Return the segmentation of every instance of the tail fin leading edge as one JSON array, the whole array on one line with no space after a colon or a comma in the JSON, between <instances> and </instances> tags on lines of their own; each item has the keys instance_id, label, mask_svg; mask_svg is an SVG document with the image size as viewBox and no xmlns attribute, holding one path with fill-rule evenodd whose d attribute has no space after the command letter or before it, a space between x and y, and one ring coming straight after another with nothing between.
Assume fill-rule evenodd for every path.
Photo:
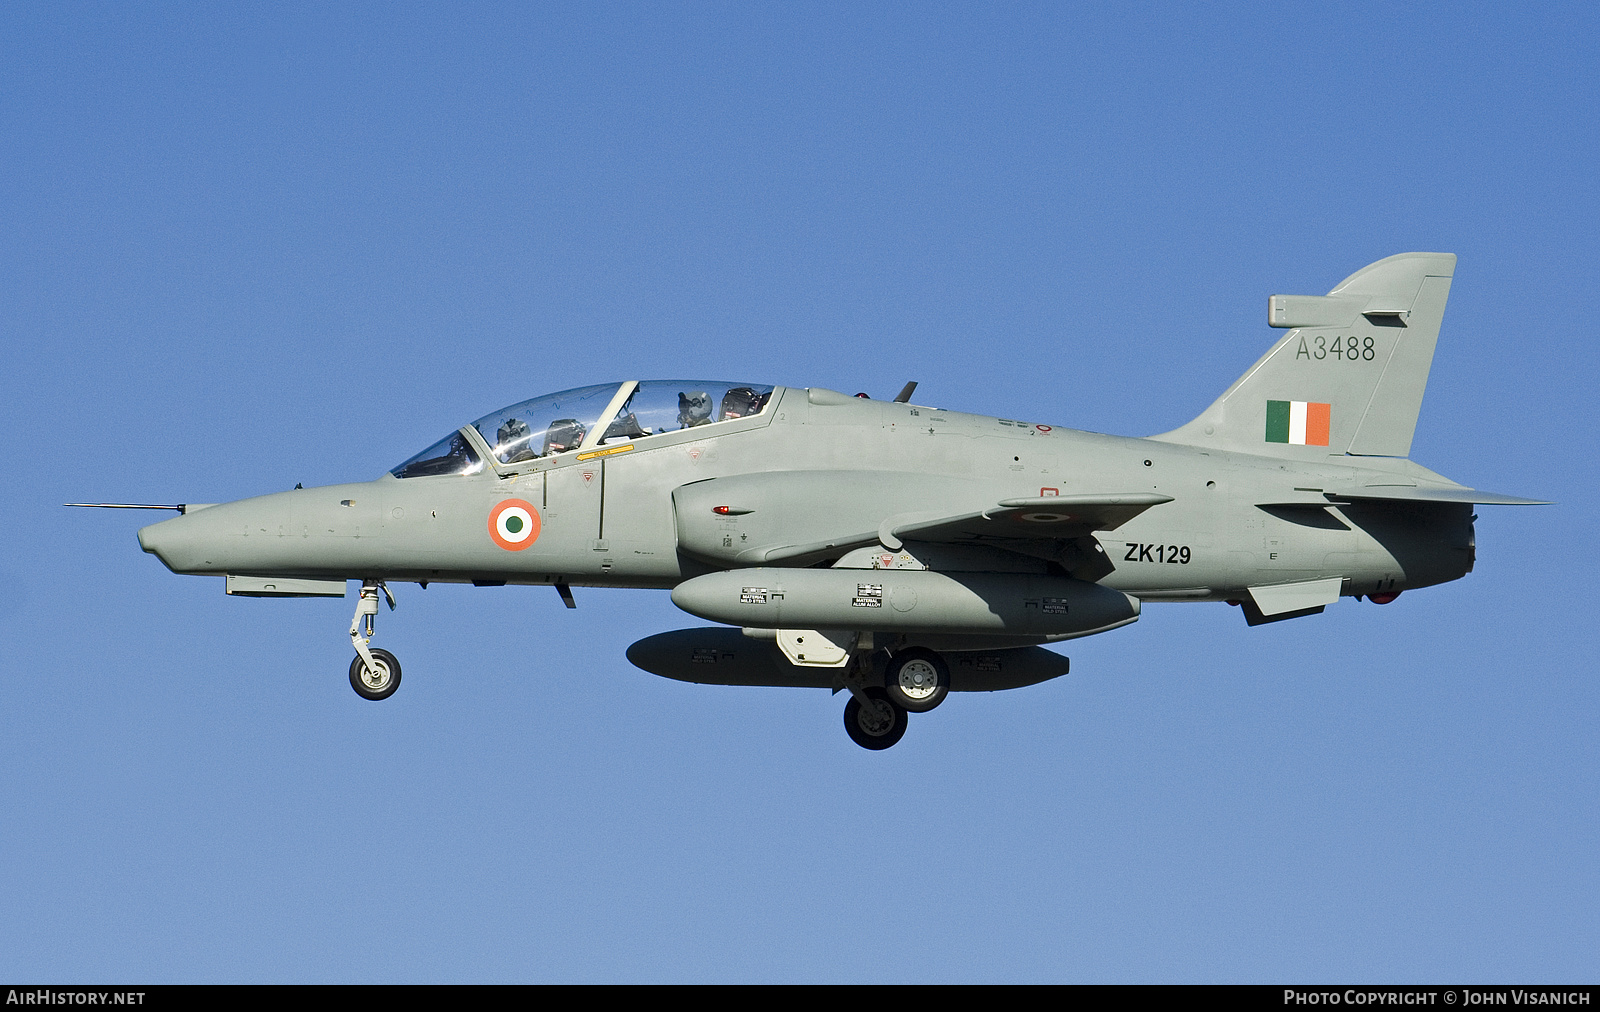
<instances>
[{"instance_id":1,"label":"tail fin leading edge","mask_svg":"<svg viewBox=\"0 0 1600 1012\"><path fill-rule=\"evenodd\" d=\"M1453 253L1403 253L1378 261L1349 276L1326 296L1272 296L1269 300L1269 325L1290 331L1198 418L1178 429L1152 438L1191 445L1301 459L1337 454L1408 457L1456 262Z\"/></svg>"}]
</instances>

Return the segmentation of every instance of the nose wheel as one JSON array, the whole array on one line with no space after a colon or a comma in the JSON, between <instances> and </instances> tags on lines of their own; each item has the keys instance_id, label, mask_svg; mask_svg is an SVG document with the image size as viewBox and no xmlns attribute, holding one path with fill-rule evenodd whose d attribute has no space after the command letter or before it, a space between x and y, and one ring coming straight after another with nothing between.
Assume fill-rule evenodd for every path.
<instances>
[{"instance_id":1,"label":"nose wheel","mask_svg":"<svg viewBox=\"0 0 1600 1012\"><path fill-rule=\"evenodd\" d=\"M349 678L352 689L363 698L376 701L386 699L398 689L401 679L401 669L397 658L389 651L368 646L374 634L380 591L391 611L395 608L395 598L382 581L366 581L362 586L350 631L351 640L357 655L350 665Z\"/></svg>"},{"instance_id":2,"label":"nose wheel","mask_svg":"<svg viewBox=\"0 0 1600 1012\"><path fill-rule=\"evenodd\" d=\"M392 653L380 648L369 648L370 663L360 655L356 656L351 663L349 677L352 689L363 698L376 701L386 699L398 689L401 679L401 669L398 661Z\"/></svg>"}]
</instances>

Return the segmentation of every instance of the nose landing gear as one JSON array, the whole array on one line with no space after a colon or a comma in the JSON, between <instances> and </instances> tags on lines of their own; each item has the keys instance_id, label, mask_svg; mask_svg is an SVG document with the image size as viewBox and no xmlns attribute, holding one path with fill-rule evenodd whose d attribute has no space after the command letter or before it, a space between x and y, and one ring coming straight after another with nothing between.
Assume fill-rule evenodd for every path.
<instances>
[{"instance_id":1,"label":"nose landing gear","mask_svg":"<svg viewBox=\"0 0 1600 1012\"><path fill-rule=\"evenodd\" d=\"M398 689L401 678L401 669L398 661L392 653L380 648L370 648L369 653L370 661L358 655L351 663L349 675L351 686L356 693L366 699L375 701L386 699Z\"/></svg>"},{"instance_id":2,"label":"nose landing gear","mask_svg":"<svg viewBox=\"0 0 1600 1012\"><path fill-rule=\"evenodd\" d=\"M401 679L401 669L397 659L390 651L368 647L374 633L380 590L392 612L395 607L395 599L383 581L365 581L361 589L350 631L351 640L357 655L350 665L349 678L352 689L363 698L376 701L386 699L398 689Z\"/></svg>"}]
</instances>

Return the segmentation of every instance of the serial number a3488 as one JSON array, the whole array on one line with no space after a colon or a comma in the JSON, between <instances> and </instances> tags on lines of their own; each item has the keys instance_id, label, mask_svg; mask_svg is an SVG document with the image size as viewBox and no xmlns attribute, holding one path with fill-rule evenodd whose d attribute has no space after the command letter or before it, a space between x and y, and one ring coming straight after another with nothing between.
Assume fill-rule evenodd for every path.
<instances>
[{"instance_id":1,"label":"serial number a3488","mask_svg":"<svg viewBox=\"0 0 1600 1012\"><path fill-rule=\"evenodd\" d=\"M1125 543L1127 550L1123 561L1136 562L1163 563L1186 565L1191 561L1191 547L1182 545L1131 543Z\"/></svg>"}]
</instances>

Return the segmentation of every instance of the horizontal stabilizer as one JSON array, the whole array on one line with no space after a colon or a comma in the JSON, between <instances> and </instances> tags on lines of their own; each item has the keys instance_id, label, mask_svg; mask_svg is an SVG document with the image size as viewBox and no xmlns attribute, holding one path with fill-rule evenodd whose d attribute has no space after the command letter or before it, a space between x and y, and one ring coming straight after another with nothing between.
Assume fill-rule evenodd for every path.
<instances>
[{"instance_id":1,"label":"horizontal stabilizer","mask_svg":"<svg viewBox=\"0 0 1600 1012\"><path fill-rule=\"evenodd\" d=\"M1349 489L1325 492L1326 498L1337 501L1354 499L1492 505L1551 505L1549 501L1526 498L1465 488L1402 486L1365 486Z\"/></svg>"},{"instance_id":2,"label":"horizontal stabilizer","mask_svg":"<svg viewBox=\"0 0 1600 1012\"><path fill-rule=\"evenodd\" d=\"M1254 503L1259 507L1310 507L1360 502L1379 503L1383 502L1425 504L1500 505L1552 505L1549 501L1489 492L1458 486L1369 485L1335 489L1297 489L1295 493L1275 495L1270 500Z\"/></svg>"}]
</instances>

